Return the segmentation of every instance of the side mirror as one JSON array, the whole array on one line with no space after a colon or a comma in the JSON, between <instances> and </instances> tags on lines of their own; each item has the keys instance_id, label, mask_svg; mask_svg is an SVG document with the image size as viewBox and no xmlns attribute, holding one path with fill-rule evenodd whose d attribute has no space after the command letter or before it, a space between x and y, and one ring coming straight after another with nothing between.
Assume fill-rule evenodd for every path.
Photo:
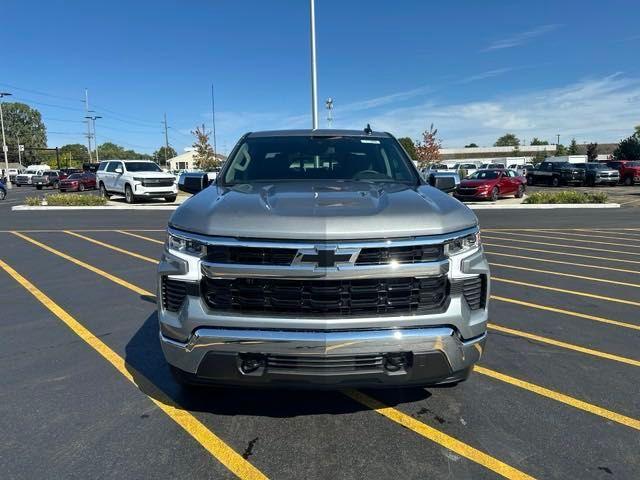
<instances>
[{"instance_id":1,"label":"side mirror","mask_svg":"<svg viewBox=\"0 0 640 480\"><path fill-rule=\"evenodd\" d=\"M207 173L201 172L195 172L191 173L183 173L180 177L178 182L178 186L179 190L189 193L194 194L199 192L209 186L211 182L208 177Z\"/></svg>"},{"instance_id":2,"label":"side mirror","mask_svg":"<svg viewBox=\"0 0 640 480\"><path fill-rule=\"evenodd\" d=\"M432 174L428 176L428 184L440 190L448 193L454 191L456 187L455 178L452 176L436 176Z\"/></svg>"},{"instance_id":3,"label":"side mirror","mask_svg":"<svg viewBox=\"0 0 640 480\"><path fill-rule=\"evenodd\" d=\"M123 169L121 167L117 167L115 170L115 173L121 174L123 173Z\"/></svg>"}]
</instances>

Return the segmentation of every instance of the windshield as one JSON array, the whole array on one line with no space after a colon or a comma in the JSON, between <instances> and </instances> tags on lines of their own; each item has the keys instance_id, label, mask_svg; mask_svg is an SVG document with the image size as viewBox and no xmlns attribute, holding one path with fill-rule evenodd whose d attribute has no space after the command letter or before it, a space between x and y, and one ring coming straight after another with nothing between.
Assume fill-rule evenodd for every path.
<instances>
[{"instance_id":1,"label":"windshield","mask_svg":"<svg viewBox=\"0 0 640 480\"><path fill-rule=\"evenodd\" d=\"M493 179L497 179L499 177L500 173L500 172L493 170L485 170L483 171L478 171L474 173L467 178L471 179L476 180Z\"/></svg>"},{"instance_id":2,"label":"windshield","mask_svg":"<svg viewBox=\"0 0 640 480\"><path fill-rule=\"evenodd\" d=\"M391 138L369 138L343 136L329 137L295 136L283 136L281 137L249 137L244 140L228 163L228 167L224 175L225 184L230 185L243 183L297 180L364 180L369 181L415 183L419 181L414 173L396 141Z\"/></svg>"},{"instance_id":3,"label":"windshield","mask_svg":"<svg viewBox=\"0 0 640 480\"><path fill-rule=\"evenodd\" d=\"M82 177L82 174L75 173L68 176L69 181L70 180L79 179Z\"/></svg>"},{"instance_id":4,"label":"windshield","mask_svg":"<svg viewBox=\"0 0 640 480\"><path fill-rule=\"evenodd\" d=\"M125 162L127 172L162 172L161 168L156 164L152 162Z\"/></svg>"},{"instance_id":5,"label":"windshield","mask_svg":"<svg viewBox=\"0 0 640 480\"><path fill-rule=\"evenodd\" d=\"M628 162L626 166L635 167L640 167L640 161L631 161L633 162Z\"/></svg>"}]
</instances>

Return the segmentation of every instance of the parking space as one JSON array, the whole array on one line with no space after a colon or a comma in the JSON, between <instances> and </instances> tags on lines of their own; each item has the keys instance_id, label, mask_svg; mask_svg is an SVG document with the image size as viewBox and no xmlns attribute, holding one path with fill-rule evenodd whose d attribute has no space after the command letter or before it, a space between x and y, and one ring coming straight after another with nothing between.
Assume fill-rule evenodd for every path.
<instances>
[{"instance_id":1,"label":"parking space","mask_svg":"<svg viewBox=\"0 0 640 480\"><path fill-rule=\"evenodd\" d=\"M411 478L637 478L640 473L640 399L637 394L640 377L640 222L630 207L614 212L527 212L527 218L510 213L480 212L483 241L493 273L490 336L483 359L470 379L454 388L329 392L220 390L182 391L171 378L159 348L155 310L155 267L162 248L166 212L130 212L125 220L109 212L91 215L79 212L53 221L42 215L12 218L0 234L0 290L3 296L0 325L0 343L5 361L1 411L10 440L0 445L0 469L12 478L125 476L129 478Z\"/></svg>"}]
</instances>

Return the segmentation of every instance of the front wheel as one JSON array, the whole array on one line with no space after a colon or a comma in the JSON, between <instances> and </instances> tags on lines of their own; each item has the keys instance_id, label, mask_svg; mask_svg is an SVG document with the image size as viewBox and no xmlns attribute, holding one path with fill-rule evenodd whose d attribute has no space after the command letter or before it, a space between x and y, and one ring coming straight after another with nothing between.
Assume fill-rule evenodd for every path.
<instances>
[{"instance_id":1,"label":"front wheel","mask_svg":"<svg viewBox=\"0 0 640 480\"><path fill-rule=\"evenodd\" d=\"M170 195L172 196L167 196L165 197L165 201L169 203L175 202L175 201L177 197L176 195Z\"/></svg>"},{"instance_id":2,"label":"front wheel","mask_svg":"<svg viewBox=\"0 0 640 480\"><path fill-rule=\"evenodd\" d=\"M626 177L625 177L624 181L624 185L627 186L632 186L634 183L634 181L632 177L630 176Z\"/></svg>"},{"instance_id":3,"label":"front wheel","mask_svg":"<svg viewBox=\"0 0 640 480\"><path fill-rule=\"evenodd\" d=\"M526 177L528 186L529 185L534 185L534 177L531 175L530 175Z\"/></svg>"},{"instance_id":4,"label":"front wheel","mask_svg":"<svg viewBox=\"0 0 640 480\"><path fill-rule=\"evenodd\" d=\"M515 195L515 198L522 198L524 194L525 189L524 185L519 185L517 191Z\"/></svg>"},{"instance_id":5,"label":"front wheel","mask_svg":"<svg viewBox=\"0 0 640 480\"><path fill-rule=\"evenodd\" d=\"M53 189L57 189L59 188L59 184L57 181L53 183L52 187Z\"/></svg>"},{"instance_id":6,"label":"front wheel","mask_svg":"<svg viewBox=\"0 0 640 480\"><path fill-rule=\"evenodd\" d=\"M491 201L497 201L499 197L499 191L497 187L494 187L491 192L491 193L490 197Z\"/></svg>"},{"instance_id":7,"label":"front wheel","mask_svg":"<svg viewBox=\"0 0 640 480\"><path fill-rule=\"evenodd\" d=\"M555 187L559 187L560 185L560 178L558 177L552 177L551 182L551 186Z\"/></svg>"},{"instance_id":8,"label":"front wheel","mask_svg":"<svg viewBox=\"0 0 640 480\"><path fill-rule=\"evenodd\" d=\"M100 183L99 188L100 196L109 200L110 196L105 187L103 183Z\"/></svg>"},{"instance_id":9,"label":"front wheel","mask_svg":"<svg viewBox=\"0 0 640 480\"><path fill-rule=\"evenodd\" d=\"M6 191L4 190L0 190L0 200L4 200L6 197Z\"/></svg>"},{"instance_id":10,"label":"front wheel","mask_svg":"<svg viewBox=\"0 0 640 480\"><path fill-rule=\"evenodd\" d=\"M85 188L84 184L80 183L78 189L81 193L82 192L86 189Z\"/></svg>"},{"instance_id":11,"label":"front wheel","mask_svg":"<svg viewBox=\"0 0 640 480\"><path fill-rule=\"evenodd\" d=\"M131 204L135 203L135 197L131 188L128 184L125 187L125 200L127 204Z\"/></svg>"},{"instance_id":12,"label":"front wheel","mask_svg":"<svg viewBox=\"0 0 640 480\"><path fill-rule=\"evenodd\" d=\"M43 187L41 185L37 185L39 186L36 186L37 191L38 190L42 190Z\"/></svg>"}]
</instances>

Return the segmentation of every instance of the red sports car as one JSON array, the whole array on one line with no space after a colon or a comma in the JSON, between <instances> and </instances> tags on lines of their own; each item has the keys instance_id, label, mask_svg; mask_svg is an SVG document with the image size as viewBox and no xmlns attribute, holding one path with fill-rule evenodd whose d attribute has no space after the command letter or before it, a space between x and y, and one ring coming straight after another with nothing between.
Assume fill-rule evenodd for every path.
<instances>
[{"instance_id":1,"label":"red sports car","mask_svg":"<svg viewBox=\"0 0 640 480\"><path fill-rule=\"evenodd\" d=\"M84 173L73 173L63 180L59 181L59 189L61 192L70 191L83 191L87 189L96 189L96 176L92 173L86 172Z\"/></svg>"},{"instance_id":2,"label":"red sports car","mask_svg":"<svg viewBox=\"0 0 640 480\"><path fill-rule=\"evenodd\" d=\"M514 195L517 199L523 196L526 186L526 178L518 175L517 171L511 170L498 170L486 169L477 171L467 178L461 181L454 193L455 197L462 200L473 200L488 199L495 201L500 197L510 195Z\"/></svg>"}]
</instances>

